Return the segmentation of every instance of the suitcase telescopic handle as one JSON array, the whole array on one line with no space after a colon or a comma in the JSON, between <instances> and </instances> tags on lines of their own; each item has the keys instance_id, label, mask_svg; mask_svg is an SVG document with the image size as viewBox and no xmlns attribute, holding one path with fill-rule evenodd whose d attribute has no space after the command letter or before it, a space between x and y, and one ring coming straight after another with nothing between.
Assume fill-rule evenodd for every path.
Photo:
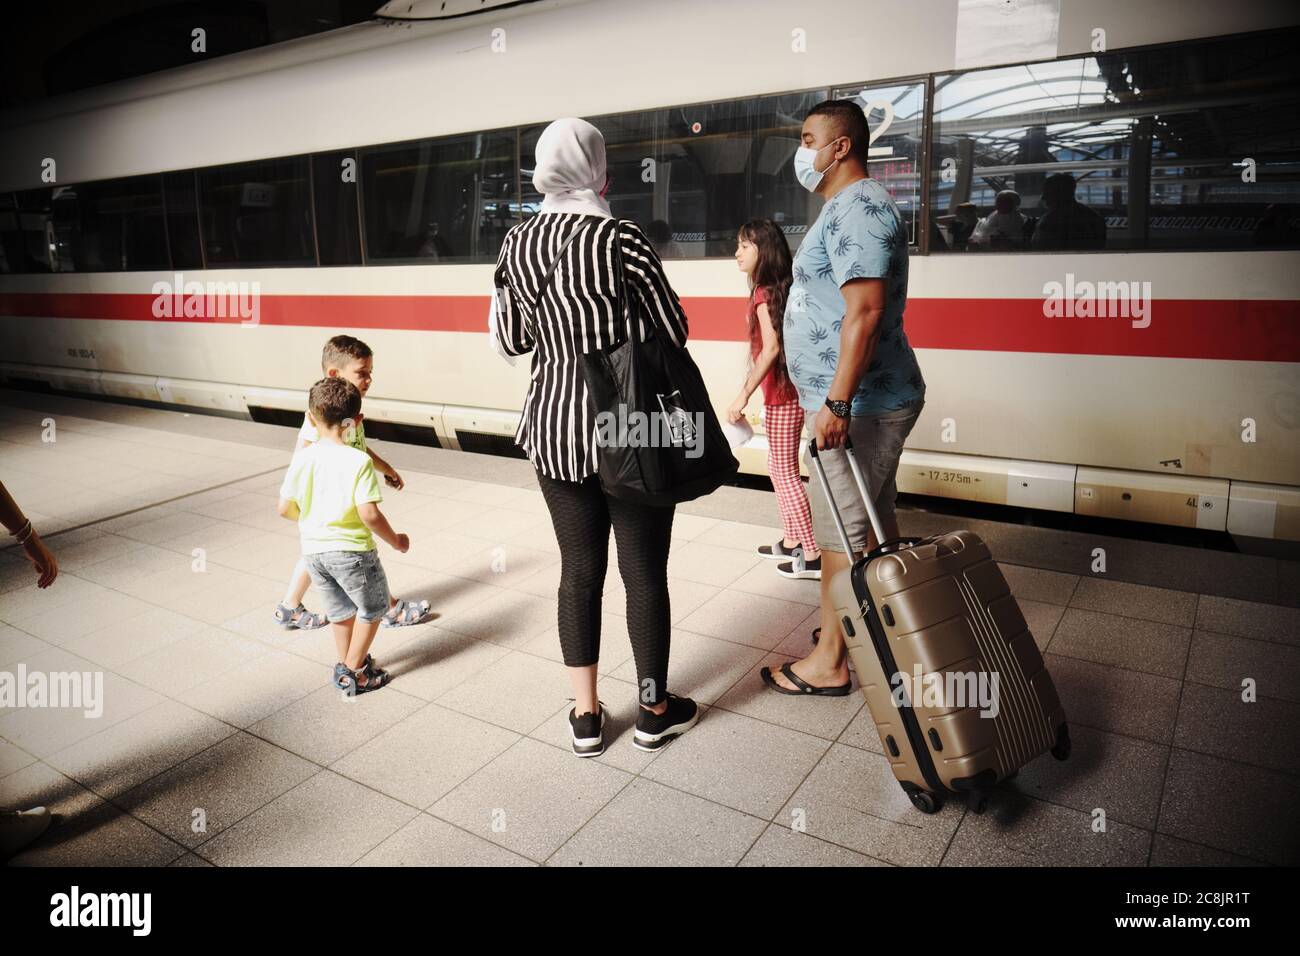
<instances>
[{"instance_id":1,"label":"suitcase telescopic handle","mask_svg":"<svg viewBox=\"0 0 1300 956\"><path fill-rule=\"evenodd\" d=\"M844 445L844 452L863 502L878 545L886 544L884 531L859 464L852 452L852 442L846 434ZM810 459L829 504L831 513L847 555L855 554L852 544L838 507L825 476L824 468L818 456L817 440L815 436L809 442Z\"/></svg>"}]
</instances>

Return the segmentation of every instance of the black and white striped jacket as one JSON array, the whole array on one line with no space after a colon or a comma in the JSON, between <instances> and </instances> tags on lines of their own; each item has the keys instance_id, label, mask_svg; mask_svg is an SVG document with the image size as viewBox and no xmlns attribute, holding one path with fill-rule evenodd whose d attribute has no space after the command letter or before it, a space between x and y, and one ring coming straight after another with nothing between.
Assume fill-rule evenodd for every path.
<instances>
[{"instance_id":1,"label":"black and white striped jacket","mask_svg":"<svg viewBox=\"0 0 1300 956\"><path fill-rule=\"evenodd\" d=\"M557 480L580 481L596 472L595 413L589 404L579 356L625 341L626 327L616 319L614 244L616 236L621 248L629 293L637 295L643 308L639 341L647 337L646 321L680 347L685 344L688 332L686 315L664 274L660 258L635 222L571 213L541 213L513 227L505 236L495 272L498 341L507 354L520 355L533 350L531 380L515 440L540 472ZM585 230L567 248L534 315L530 312L541 281L562 242L576 229Z\"/></svg>"}]
</instances>

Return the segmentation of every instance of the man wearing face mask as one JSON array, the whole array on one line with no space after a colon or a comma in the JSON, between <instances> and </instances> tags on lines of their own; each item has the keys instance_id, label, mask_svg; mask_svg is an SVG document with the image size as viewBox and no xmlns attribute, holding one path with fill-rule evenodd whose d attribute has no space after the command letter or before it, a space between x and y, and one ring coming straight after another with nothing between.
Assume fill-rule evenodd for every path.
<instances>
[{"instance_id":1,"label":"man wearing face mask","mask_svg":"<svg viewBox=\"0 0 1300 956\"><path fill-rule=\"evenodd\" d=\"M827 201L801 243L793 265L794 278L785 312L783 331L789 376L798 390L808 432L828 454L819 455L856 555L845 555L822 488L809 492L815 534L822 550L820 638L808 658L761 672L765 683L775 691L804 696L847 696L851 691L845 645L829 591L830 581L856 556L877 545L843 448L848 435L888 538L899 536L894 507L896 474L903 445L924 404L925 382L903 328L908 272L908 231L899 209L886 190L866 173L869 130L862 108L852 100L829 100L816 105L805 118L793 168L801 184Z\"/></svg>"}]
</instances>

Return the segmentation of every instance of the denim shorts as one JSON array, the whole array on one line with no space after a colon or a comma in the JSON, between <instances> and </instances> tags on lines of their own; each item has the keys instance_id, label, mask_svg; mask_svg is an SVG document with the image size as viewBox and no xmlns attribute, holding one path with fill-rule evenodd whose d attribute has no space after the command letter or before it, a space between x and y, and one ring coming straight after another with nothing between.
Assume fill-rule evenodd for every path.
<instances>
[{"instance_id":1,"label":"denim shorts","mask_svg":"<svg viewBox=\"0 0 1300 956\"><path fill-rule=\"evenodd\" d=\"M895 513L896 475L905 441L916 422L924 405L922 400L899 410L853 417L848 428L854 454L873 498L874 505L882 524L887 524ZM818 453L820 461L855 553L865 552L871 527L862 498L847 461L846 452L842 448ZM824 488L819 484L810 459L807 463L813 478L808 492L815 536L820 549L843 553L844 546L833 520ZM810 439L813 435L816 412L806 412L806 426Z\"/></svg>"},{"instance_id":2,"label":"denim shorts","mask_svg":"<svg viewBox=\"0 0 1300 956\"><path fill-rule=\"evenodd\" d=\"M363 621L373 621L383 616L389 608L389 587L377 550L364 551L335 551L304 555L303 559L314 586L325 601L325 612L331 622L346 621L359 614Z\"/></svg>"}]
</instances>

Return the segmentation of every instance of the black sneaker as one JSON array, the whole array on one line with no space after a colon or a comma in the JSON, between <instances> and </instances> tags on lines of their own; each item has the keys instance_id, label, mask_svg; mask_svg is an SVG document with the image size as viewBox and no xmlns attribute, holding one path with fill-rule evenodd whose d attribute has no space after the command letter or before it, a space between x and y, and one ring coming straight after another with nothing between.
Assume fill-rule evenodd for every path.
<instances>
[{"instance_id":1,"label":"black sneaker","mask_svg":"<svg viewBox=\"0 0 1300 956\"><path fill-rule=\"evenodd\" d=\"M783 539L778 539L775 544L758 546L757 551L760 556L767 559L776 560L784 560L792 557L801 550L801 545L797 544L792 548L786 548L783 543Z\"/></svg>"},{"instance_id":2,"label":"black sneaker","mask_svg":"<svg viewBox=\"0 0 1300 956\"><path fill-rule=\"evenodd\" d=\"M600 714L586 713L579 717L576 713L576 708L570 710L569 719L571 727L573 752L580 757L593 757L601 755L604 751L603 732L606 710L604 704L599 702Z\"/></svg>"},{"instance_id":3,"label":"black sneaker","mask_svg":"<svg viewBox=\"0 0 1300 956\"><path fill-rule=\"evenodd\" d=\"M693 727L698 719L698 708L693 700L668 693L667 698L667 709L660 716L639 706L633 744L640 750L651 752L657 751L671 740Z\"/></svg>"},{"instance_id":4,"label":"black sneaker","mask_svg":"<svg viewBox=\"0 0 1300 956\"><path fill-rule=\"evenodd\" d=\"M793 579L806 579L821 580L821 558L810 560L805 558L801 549L796 549L792 562L780 564L777 568L777 572L785 577Z\"/></svg>"}]
</instances>

